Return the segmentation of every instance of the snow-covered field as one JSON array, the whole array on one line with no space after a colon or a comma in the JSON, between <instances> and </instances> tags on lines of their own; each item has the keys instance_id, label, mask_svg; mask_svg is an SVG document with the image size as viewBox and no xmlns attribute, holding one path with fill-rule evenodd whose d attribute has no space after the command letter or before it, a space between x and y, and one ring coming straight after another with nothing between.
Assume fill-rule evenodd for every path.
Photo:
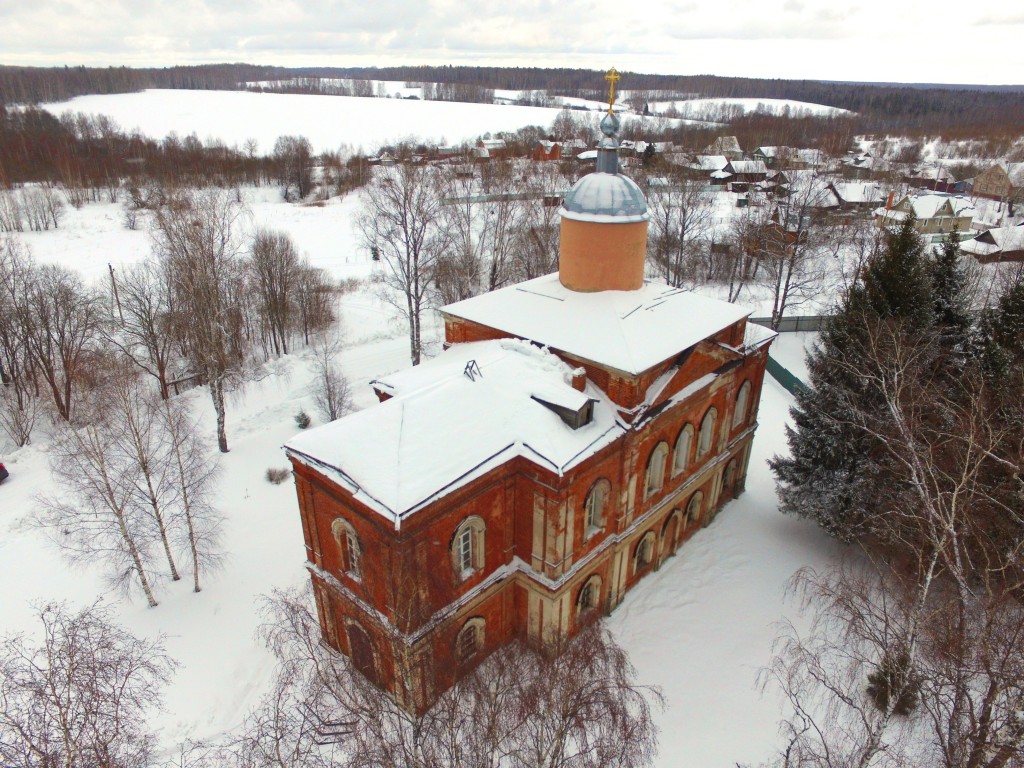
<instances>
[{"instance_id":1,"label":"snow-covered field","mask_svg":"<svg viewBox=\"0 0 1024 768\"><path fill-rule=\"evenodd\" d=\"M183 394L208 427L210 455L224 467L216 498L226 518L225 545L230 557L223 571L209 576L202 594L192 594L187 580L158 584L159 608L147 609L143 600L110 595L98 569L71 570L53 543L26 524L51 486L44 430L30 447L14 450L0 442L0 457L13 473L0 490L0 623L3 631L36 631L30 620L32 604L56 598L83 605L102 595L115 604L117 617L134 632L149 637L165 634L168 651L182 664L166 694L166 710L158 719L167 747L187 738L213 738L238 726L273 676L272 660L254 638L260 595L305 582L303 538L292 484L272 486L264 478L265 469L287 465L280 446L297 431L292 417L301 409L315 413L308 391L309 356L301 351L268 366L269 375L235 395L228 407L229 454L220 458L213 446L213 412L204 389ZM777 622L796 613L784 595L787 581L800 566L826 564L838 551L814 526L780 515L766 458L785 450L784 427L791 398L769 378L765 384L747 491L630 595L609 621L637 666L642 682L662 686L669 706L658 717L661 733L660 766L726 767L765 760L777 742L778 700L756 688L758 670L768 663ZM289 232L302 254L337 278L369 278L374 267L352 228L360 206L357 195L316 208L284 204L275 188L244 190L252 214L246 226L266 225ZM59 230L23 235L38 260L71 265L96 282L106 279L108 262L117 268L145 257L151 248L145 222L137 232L123 228L119 206L96 204L69 211ZM340 362L355 391L357 407L371 407L376 400L367 382L408 365L408 348L403 326L367 287L346 294L341 300L341 325L346 344ZM804 339L792 335L777 344L782 362L800 376ZM436 352L440 327L435 318L428 328Z\"/></svg>"},{"instance_id":2,"label":"snow-covered field","mask_svg":"<svg viewBox=\"0 0 1024 768\"><path fill-rule=\"evenodd\" d=\"M336 150L344 146L371 152L383 145L414 137L418 141L451 144L472 140L487 132L512 131L528 125L550 126L559 110L550 108L398 99L224 91L149 90L138 93L82 96L69 101L43 105L56 115L67 111L107 115L128 131L137 128L145 135L161 139L174 131L181 138L194 132L202 142L211 139L240 146L249 138L257 140L260 152L269 152L280 135L302 135L309 139L315 151Z\"/></svg>"}]
</instances>

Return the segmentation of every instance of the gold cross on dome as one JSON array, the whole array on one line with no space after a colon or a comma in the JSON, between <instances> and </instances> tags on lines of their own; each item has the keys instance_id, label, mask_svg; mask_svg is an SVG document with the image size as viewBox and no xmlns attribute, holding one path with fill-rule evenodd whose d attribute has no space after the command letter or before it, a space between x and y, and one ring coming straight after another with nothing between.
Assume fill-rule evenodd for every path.
<instances>
[{"instance_id":1,"label":"gold cross on dome","mask_svg":"<svg viewBox=\"0 0 1024 768\"><path fill-rule=\"evenodd\" d=\"M609 105L608 112L610 115L613 111L613 107L615 99L615 94L616 84L621 78L621 77L613 66L604 77L609 83Z\"/></svg>"}]
</instances>

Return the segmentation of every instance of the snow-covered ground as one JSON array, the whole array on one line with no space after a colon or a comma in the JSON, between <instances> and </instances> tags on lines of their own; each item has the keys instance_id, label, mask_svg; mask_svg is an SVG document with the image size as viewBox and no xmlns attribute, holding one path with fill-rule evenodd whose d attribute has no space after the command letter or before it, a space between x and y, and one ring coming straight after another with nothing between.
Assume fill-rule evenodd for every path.
<instances>
[{"instance_id":1,"label":"snow-covered ground","mask_svg":"<svg viewBox=\"0 0 1024 768\"><path fill-rule=\"evenodd\" d=\"M70 569L53 543L28 525L42 495L51 489L45 429L38 432L33 445L16 451L0 442L0 457L12 472L0 492L0 623L4 631L33 631L31 605L55 598L82 605L102 595L115 603L117 617L134 632L150 637L165 634L168 651L182 664L166 694L166 710L158 719L167 746L187 738L211 738L237 727L273 676L272 660L254 638L260 595L306 581L301 530L293 485L270 486L264 478L265 469L287 465L280 446L297 431L292 417L301 409L315 413L308 391L309 355L302 351L267 366L269 375L233 396L228 411L229 454L220 458L213 448L213 410L203 388L183 395L208 427L210 456L224 467L216 499L226 517L225 546L230 558L222 572L209 575L202 594L193 594L187 581L158 583L159 608L149 610L141 599L110 595L98 568ZM757 671L769 662L776 621L796 613L784 593L787 580L800 566L824 564L836 556L836 548L813 526L780 515L766 458L785 449L783 428L791 398L769 378L765 385L746 493L633 592L609 621L637 665L642 682L662 685L669 707L657 717L662 730L659 766L728 766L765 759L776 744L779 701L757 689ZM355 195L318 207L285 204L274 187L244 190L251 213L247 227L270 226L290 233L302 254L337 278L369 279L374 266L353 230L360 203ZM71 265L93 281L106 280L108 262L116 269L145 257L151 249L145 221L136 232L124 228L118 205L95 204L69 211L59 230L23 235L38 260ZM347 344L339 360L356 393L356 407L370 407L376 401L367 382L408 365L408 346L402 325L366 284L341 297L341 327ZM790 334L776 342L778 357L799 376L802 339ZM436 352L441 328L435 318L428 329Z\"/></svg>"},{"instance_id":2,"label":"snow-covered ground","mask_svg":"<svg viewBox=\"0 0 1024 768\"><path fill-rule=\"evenodd\" d=\"M551 108L399 99L225 91L156 90L125 94L81 96L66 102L43 105L52 113L77 112L107 115L128 131L137 128L145 135L161 139L174 131L181 138L194 132L202 142L209 139L240 146L249 138L257 140L260 153L268 153L280 135L301 135L308 138L316 151L335 150L343 147L370 152L381 146L408 138L430 143L453 144L473 140L486 132L513 131L528 125L550 126L559 110Z\"/></svg>"},{"instance_id":3,"label":"snow-covered ground","mask_svg":"<svg viewBox=\"0 0 1024 768\"><path fill-rule=\"evenodd\" d=\"M653 113L661 114L673 107L679 117L698 118L710 115L713 117L734 110L741 113L759 112L780 115L786 112L792 116L833 116L841 114L849 114L848 110L820 104L787 99L729 98L701 98L697 99L652 102L649 106Z\"/></svg>"}]
</instances>

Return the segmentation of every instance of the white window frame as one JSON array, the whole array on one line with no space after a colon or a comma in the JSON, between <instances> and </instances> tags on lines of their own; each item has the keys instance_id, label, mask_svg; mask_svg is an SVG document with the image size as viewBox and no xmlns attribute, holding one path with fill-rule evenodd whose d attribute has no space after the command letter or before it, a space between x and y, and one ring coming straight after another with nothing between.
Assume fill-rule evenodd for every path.
<instances>
[{"instance_id":1,"label":"white window frame","mask_svg":"<svg viewBox=\"0 0 1024 768\"><path fill-rule=\"evenodd\" d=\"M591 487L585 500L584 530L585 540L590 538L604 529L607 505L610 495L610 482L604 478L599 478Z\"/></svg>"},{"instance_id":2,"label":"white window frame","mask_svg":"<svg viewBox=\"0 0 1024 768\"><path fill-rule=\"evenodd\" d=\"M655 447L649 456L645 476L645 497L649 498L664 488L665 474L665 466L668 454L668 445L665 441L661 441Z\"/></svg>"},{"instance_id":3,"label":"white window frame","mask_svg":"<svg viewBox=\"0 0 1024 768\"><path fill-rule=\"evenodd\" d=\"M348 521L338 516L331 524L332 533L339 550L340 570L349 577L357 581L361 579L361 564L362 548L358 535Z\"/></svg>"},{"instance_id":4,"label":"white window frame","mask_svg":"<svg viewBox=\"0 0 1024 768\"><path fill-rule=\"evenodd\" d=\"M484 641L485 621L482 617L475 617L466 621L456 637L455 648L456 659L460 664L469 662L483 650Z\"/></svg>"},{"instance_id":5,"label":"white window frame","mask_svg":"<svg viewBox=\"0 0 1024 768\"><path fill-rule=\"evenodd\" d=\"M482 518L475 516L471 516L462 521L456 530L451 542L451 557L452 567L463 581L482 569L484 564L485 524Z\"/></svg>"},{"instance_id":6,"label":"white window frame","mask_svg":"<svg viewBox=\"0 0 1024 768\"><path fill-rule=\"evenodd\" d=\"M693 445L694 429L692 424L687 423L680 432L677 438L673 454L673 476L676 476L686 471L689 465L689 458ZM685 446L681 445L685 442Z\"/></svg>"},{"instance_id":7,"label":"white window frame","mask_svg":"<svg viewBox=\"0 0 1024 768\"><path fill-rule=\"evenodd\" d=\"M751 386L748 379L740 387L737 393L733 418L732 425L734 429L747 421L749 411Z\"/></svg>"},{"instance_id":8,"label":"white window frame","mask_svg":"<svg viewBox=\"0 0 1024 768\"><path fill-rule=\"evenodd\" d=\"M712 407L706 413L701 422L697 450L697 454L698 458L703 458L714 451L715 433L717 429L717 410Z\"/></svg>"}]
</instances>

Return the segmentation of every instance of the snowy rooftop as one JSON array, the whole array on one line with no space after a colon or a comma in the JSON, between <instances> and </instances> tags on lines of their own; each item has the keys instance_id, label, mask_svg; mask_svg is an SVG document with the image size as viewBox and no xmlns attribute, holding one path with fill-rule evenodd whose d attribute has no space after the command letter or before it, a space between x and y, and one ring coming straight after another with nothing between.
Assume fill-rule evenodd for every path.
<instances>
[{"instance_id":1,"label":"snowy rooftop","mask_svg":"<svg viewBox=\"0 0 1024 768\"><path fill-rule=\"evenodd\" d=\"M575 292L563 287L555 273L442 307L445 314L466 319L516 336L534 341L600 365L635 375L667 360L747 316L749 311L736 305L650 281L636 291Z\"/></svg>"},{"instance_id":2,"label":"snowy rooftop","mask_svg":"<svg viewBox=\"0 0 1024 768\"><path fill-rule=\"evenodd\" d=\"M907 202L918 220L934 218L940 216L953 214L958 217L973 217L975 210L973 203L967 198L958 196L951 196L939 194L925 194L906 197L897 204L898 208L907 207ZM880 209L875 212L891 220L901 220L907 215L905 211L893 209Z\"/></svg>"},{"instance_id":3,"label":"snowy rooftop","mask_svg":"<svg viewBox=\"0 0 1024 768\"><path fill-rule=\"evenodd\" d=\"M837 182L832 185L842 200L848 203L858 203L879 202L883 201L885 197L879 184L872 182Z\"/></svg>"},{"instance_id":4,"label":"snowy rooftop","mask_svg":"<svg viewBox=\"0 0 1024 768\"><path fill-rule=\"evenodd\" d=\"M987 255L997 252L1007 252L1024 250L1024 226L1015 226L1013 227L1001 227L989 229L974 238L961 242L961 248L964 252L976 255Z\"/></svg>"},{"instance_id":5,"label":"snowy rooftop","mask_svg":"<svg viewBox=\"0 0 1024 768\"><path fill-rule=\"evenodd\" d=\"M728 159L723 155L697 155L695 159L693 167L700 170L709 171L722 170L728 163Z\"/></svg>"},{"instance_id":6,"label":"snowy rooftop","mask_svg":"<svg viewBox=\"0 0 1024 768\"><path fill-rule=\"evenodd\" d=\"M734 173L741 174L767 174L767 169L762 160L738 160L732 161L730 165Z\"/></svg>"},{"instance_id":7,"label":"snowy rooftop","mask_svg":"<svg viewBox=\"0 0 1024 768\"><path fill-rule=\"evenodd\" d=\"M455 345L434 359L376 382L377 388L394 393L389 400L293 437L285 446L290 455L325 474L370 507L400 526L401 519L444 493L448 493L520 455L549 470L560 474L614 440L625 431L609 401L592 384L584 394L570 387L572 369L552 353L519 340L505 339ZM593 421L575 430L537 399L574 409L594 399Z\"/></svg>"}]
</instances>

